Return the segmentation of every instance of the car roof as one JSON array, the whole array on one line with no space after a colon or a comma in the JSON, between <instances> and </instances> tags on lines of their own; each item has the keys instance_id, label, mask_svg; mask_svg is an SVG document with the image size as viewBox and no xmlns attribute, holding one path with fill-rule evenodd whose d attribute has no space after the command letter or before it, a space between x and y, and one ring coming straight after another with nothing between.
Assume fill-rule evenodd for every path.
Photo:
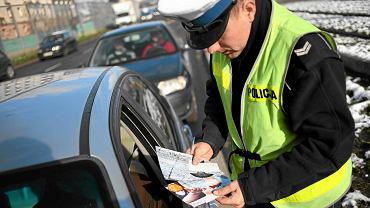
<instances>
[{"instance_id":1,"label":"car roof","mask_svg":"<svg viewBox=\"0 0 370 208\"><path fill-rule=\"evenodd\" d=\"M101 36L101 39L109 38L114 36L118 35L135 31L147 29L160 26L165 27L166 27L166 23L163 21L149 21L151 22L146 22L132 25L120 27L120 28L107 32Z\"/></svg>"},{"instance_id":2,"label":"car roof","mask_svg":"<svg viewBox=\"0 0 370 208\"><path fill-rule=\"evenodd\" d=\"M33 165L67 158L79 155L80 126L86 103L92 90L98 81L100 76L108 76L103 72L112 70L119 67L101 67L96 68L69 70L30 76L0 83L0 130L1 134L0 139L0 172ZM125 69L119 68L123 74Z\"/></svg>"},{"instance_id":3,"label":"car roof","mask_svg":"<svg viewBox=\"0 0 370 208\"><path fill-rule=\"evenodd\" d=\"M60 31L56 31L50 34L51 35L56 35L63 34L68 32L70 32L66 30L62 30Z\"/></svg>"}]
</instances>

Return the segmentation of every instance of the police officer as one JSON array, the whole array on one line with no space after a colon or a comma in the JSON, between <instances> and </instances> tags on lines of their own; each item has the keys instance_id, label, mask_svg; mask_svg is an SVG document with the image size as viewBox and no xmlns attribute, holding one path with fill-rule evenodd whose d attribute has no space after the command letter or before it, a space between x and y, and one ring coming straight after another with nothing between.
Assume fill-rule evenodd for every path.
<instances>
[{"instance_id":1,"label":"police officer","mask_svg":"<svg viewBox=\"0 0 370 208\"><path fill-rule=\"evenodd\" d=\"M234 181L229 185L215 192L221 204L228 204L237 207L297 207L301 208L340 207L339 201L351 185L352 164L350 159L354 136L354 122L346 103L344 66L337 52L335 43L329 35L290 12L273 0L159 0L158 9L163 15L179 19L188 34L188 44L195 49L207 49L211 56L211 78L207 83L208 98L205 107L206 118L203 122L203 134L192 148L193 164L199 163L199 158L209 159L215 156L222 147L227 137L230 136L232 145L230 157L232 169L231 176Z\"/></svg>"}]
</instances>

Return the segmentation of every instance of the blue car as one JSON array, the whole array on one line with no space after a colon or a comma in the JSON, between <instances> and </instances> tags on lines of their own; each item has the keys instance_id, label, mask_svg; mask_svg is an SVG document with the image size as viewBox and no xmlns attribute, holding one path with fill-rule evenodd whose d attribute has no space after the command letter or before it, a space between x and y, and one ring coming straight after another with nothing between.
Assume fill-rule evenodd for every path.
<instances>
[{"instance_id":1,"label":"blue car","mask_svg":"<svg viewBox=\"0 0 370 208\"><path fill-rule=\"evenodd\" d=\"M192 78L187 67L190 61L186 55L189 51L175 41L175 36L171 33L167 24L163 21L156 21L154 22L149 22L123 27L106 33L99 39L89 60L88 66L92 67L103 66L123 66L142 75L157 86L160 90L161 94L166 96L174 108L176 113L181 119L191 122L197 120L197 108L194 90L191 85Z\"/></svg>"},{"instance_id":2,"label":"blue car","mask_svg":"<svg viewBox=\"0 0 370 208\"><path fill-rule=\"evenodd\" d=\"M49 58L67 55L73 52L78 50L77 43L76 39L71 32L64 30L60 31L57 31L50 34L43 38L43 39L39 45L38 53L38 57L40 61L42 61Z\"/></svg>"},{"instance_id":3,"label":"blue car","mask_svg":"<svg viewBox=\"0 0 370 208\"><path fill-rule=\"evenodd\" d=\"M154 147L159 146L179 151L189 148L191 140L189 128L183 125L166 99L158 94L158 89L139 75L119 67L95 68L61 71L20 78L0 83L0 208L51 207L55 208L92 207L147 207L154 206L181 207L183 202L170 194L164 187L165 182L160 170Z\"/></svg>"}]
</instances>

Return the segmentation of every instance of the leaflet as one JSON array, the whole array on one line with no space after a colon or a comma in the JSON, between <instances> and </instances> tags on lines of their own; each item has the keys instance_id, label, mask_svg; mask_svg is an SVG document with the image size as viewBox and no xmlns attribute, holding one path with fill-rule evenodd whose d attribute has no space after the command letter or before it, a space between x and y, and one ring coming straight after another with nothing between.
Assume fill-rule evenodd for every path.
<instances>
[{"instance_id":1,"label":"leaflet","mask_svg":"<svg viewBox=\"0 0 370 208\"><path fill-rule=\"evenodd\" d=\"M166 180L175 181L175 182L170 183L165 187L183 201L188 204L194 207L211 202L218 197L213 195L212 192L227 185L231 182L229 178L223 175L224 174L219 168L217 163L206 162L195 165L192 164L192 155L187 154L159 147L156 147L157 154L161 170L163 175Z\"/></svg>"},{"instance_id":2,"label":"leaflet","mask_svg":"<svg viewBox=\"0 0 370 208\"><path fill-rule=\"evenodd\" d=\"M223 175L223 172L219 168L217 163L200 163L197 165L192 165L192 155L179 152L164 148L158 147L157 145L156 149L159 162L161 170L165 179L168 180L177 180L175 181L184 180L196 180L200 178L208 177L212 175Z\"/></svg>"}]
</instances>

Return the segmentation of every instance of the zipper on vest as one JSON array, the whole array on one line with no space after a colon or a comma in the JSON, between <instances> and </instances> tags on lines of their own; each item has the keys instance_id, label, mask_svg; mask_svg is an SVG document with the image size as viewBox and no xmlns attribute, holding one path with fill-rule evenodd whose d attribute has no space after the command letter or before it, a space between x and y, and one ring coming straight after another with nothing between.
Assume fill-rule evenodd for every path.
<instances>
[{"instance_id":1,"label":"zipper on vest","mask_svg":"<svg viewBox=\"0 0 370 208\"><path fill-rule=\"evenodd\" d=\"M233 68L231 62L231 60L229 60L230 70L230 113L234 126L234 127L236 130L237 135L239 138L243 146L243 150L246 151L247 151L246 146L244 143L242 136L241 138L242 131L243 129L241 128L240 134L235 126L235 121L233 117L232 110L232 103L233 101L232 96L233 92L232 88L233 84L232 86L233 74Z\"/></svg>"},{"instance_id":2,"label":"zipper on vest","mask_svg":"<svg viewBox=\"0 0 370 208\"><path fill-rule=\"evenodd\" d=\"M262 49L264 49L267 43L268 35L269 34L270 34L272 26L272 23L271 23L274 12L274 6L272 5L268 29L262 45L258 55L254 62L254 63L249 74L245 83L242 91L241 102L240 108L241 107L240 113L241 112L240 120L241 132L241 139L246 152L247 151L248 151L243 141L244 135L243 131L244 119L244 111L245 101L244 103L245 97L245 91L250 80L255 71L255 66L262 53ZM272 3L273 5L273 2Z\"/></svg>"}]
</instances>

